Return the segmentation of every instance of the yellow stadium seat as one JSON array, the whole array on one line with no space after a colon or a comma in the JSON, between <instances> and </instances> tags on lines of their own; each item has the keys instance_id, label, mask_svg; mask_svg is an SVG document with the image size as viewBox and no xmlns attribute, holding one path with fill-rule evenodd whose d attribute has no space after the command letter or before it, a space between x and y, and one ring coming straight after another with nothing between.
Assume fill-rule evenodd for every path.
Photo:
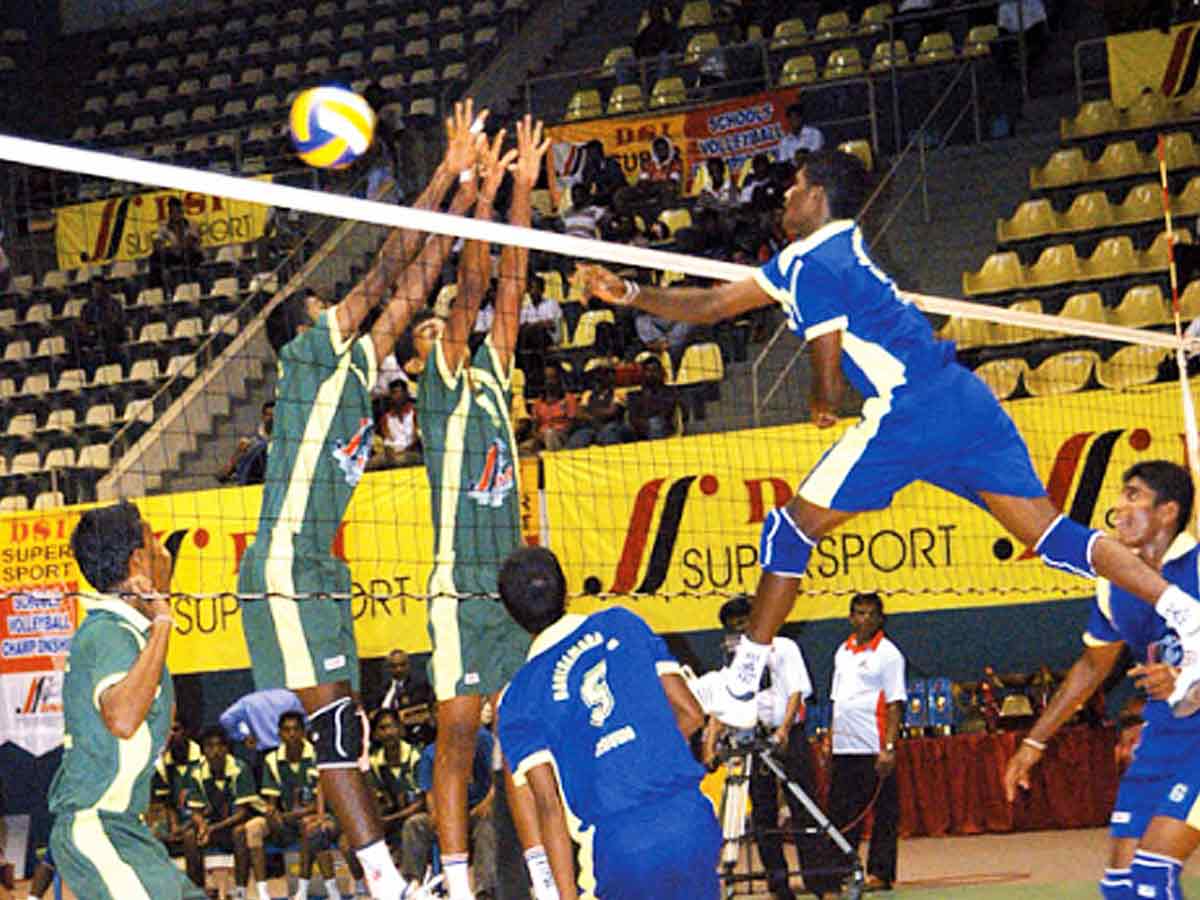
<instances>
[{"instance_id":1,"label":"yellow stadium seat","mask_svg":"<svg viewBox=\"0 0 1200 900\"><path fill-rule=\"evenodd\" d=\"M972 26L968 33L964 45L964 56L980 56L987 55L990 51L990 44L1000 37L999 28L994 24Z\"/></svg>"},{"instance_id":2,"label":"yellow stadium seat","mask_svg":"<svg viewBox=\"0 0 1200 900\"><path fill-rule=\"evenodd\" d=\"M1034 396L1050 396L1073 393L1083 389L1091 379L1099 358L1095 351L1079 350L1056 354L1048 358L1035 368L1025 373L1024 384L1027 391Z\"/></svg>"},{"instance_id":3,"label":"yellow stadium seat","mask_svg":"<svg viewBox=\"0 0 1200 900\"><path fill-rule=\"evenodd\" d=\"M1164 231L1159 233L1149 247L1140 254L1139 271L1144 272L1167 270L1169 261L1168 250L1168 233ZM1174 238L1177 245L1183 243L1192 243L1191 234L1185 229L1175 229Z\"/></svg>"},{"instance_id":4,"label":"yellow stadium seat","mask_svg":"<svg viewBox=\"0 0 1200 900\"><path fill-rule=\"evenodd\" d=\"M659 220L665 224L673 235L681 229L691 227L692 223L692 219L690 211L686 208L673 209L663 210L659 216Z\"/></svg>"},{"instance_id":5,"label":"yellow stadium seat","mask_svg":"<svg viewBox=\"0 0 1200 900\"><path fill-rule=\"evenodd\" d=\"M1200 175L1190 179L1182 192L1173 198L1172 211L1177 215L1193 215L1200 214Z\"/></svg>"},{"instance_id":6,"label":"yellow stadium seat","mask_svg":"<svg viewBox=\"0 0 1200 900\"><path fill-rule=\"evenodd\" d=\"M571 96L564 118L569 121L596 117L603 115L603 106L599 92L594 89L578 90Z\"/></svg>"},{"instance_id":7,"label":"yellow stadium seat","mask_svg":"<svg viewBox=\"0 0 1200 900\"><path fill-rule=\"evenodd\" d=\"M814 57L810 55L805 55L788 58L781 69L779 86L789 86L812 83L818 79L817 67Z\"/></svg>"},{"instance_id":8,"label":"yellow stadium seat","mask_svg":"<svg viewBox=\"0 0 1200 900\"><path fill-rule=\"evenodd\" d=\"M652 89L649 106L652 109L681 104L687 102L687 91L682 77L674 76L657 80Z\"/></svg>"},{"instance_id":9,"label":"yellow stadium seat","mask_svg":"<svg viewBox=\"0 0 1200 900\"><path fill-rule=\"evenodd\" d=\"M1063 230L1074 231L1086 231L1103 229L1112 226L1116 219L1116 214L1104 191L1095 191L1077 195L1063 217Z\"/></svg>"},{"instance_id":10,"label":"yellow stadium seat","mask_svg":"<svg viewBox=\"0 0 1200 900\"><path fill-rule=\"evenodd\" d=\"M871 71L885 71L895 67L903 67L908 66L910 62L907 47L902 39L891 42L881 41L875 46L872 52L870 67Z\"/></svg>"},{"instance_id":11,"label":"yellow stadium seat","mask_svg":"<svg viewBox=\"0 0 1200 900\"><path fill-rule=\"evenodd\" d=\"M644 102L640 84L629 84L616 86L609 98L607 106L607 115L619 115L632 112L638 112L644 110Z\"/></svg>"},{"instance_id":12,"label":"yellow stadium seat","mask_svg":"<svg viewBox=\"0 0 1200 900\"><path fill-rule=\"evenodd\" d=\"M999 243L1022 240L1054 233L1059 229L1058 218L1049 200L1043 199L1024 201L1018 207L1011 218L996 220L996 236Z\"/></svg>"},{"instance_id":13,"label":"yellow stadium seat","mask_svg":"<svg viewBox=\"0 0 1200 900\"><path fill-rule=\"evenodd\" d=\"M1024 326L997 322L993 324L992 335L992 343L999 345L1015 344L1055 337L1057 333ZM1009 310L1037 313L1043 312L1041 301L1036 299L1017 300L1007 306Z\"/></svg>"},{"instance_id":14,"label":"yellow stadium seat","mask_svg":"<svg viewBox=\"0 0 1200 900\"><path fill-rule=\"evenodd\" d=\"M859 21L858 27L859 33L874 33L884 29L888 20L895 14L891 3L884 2L875 4L864 9Z\"/></svg>"},{"instance_id":15,"label":"yellow stadium seat","mask_svg":"<svg viewBox=\"0 0 1200 900\"><path fill-rule=\"evenodd\" d=\"M1161 188L1157 182L1143 182L1130 189L1117 211L1119 221L1126 224L1156 220L1161 218L1163 214Z\"/></svg>"},{"instance_id":16,"label":"yellow stadium seat","mask_svg":"<svg viewBox=\"0 0 1200 900\"><path fill-rule=\"evenodd\" d=\"M918 65L929 65L953 60L955 56L954 40L951 34L947 32L937 32L923 36L916 53L915 60Z\"/></svg>"},{"instance_id":17,"label":"yellow stadium seat","mask_svg":"<svg viewBox=\"0 0 1200 900\"><path fill-rule=\"evenodd\" d=\"M818 19L814 31L814 40L826 40L846 36L850 31L850 20L847 12L843 10L821 15Z\"/></svg>"},{"instance_id":18,"label":"yellow stadium seat","mask_svg":"<svg viewBox=\"0 0 1200 900\"><path fill-rule=\"evenodd\" d=\"M1101 323L1108 323L1109 319L1108 312L1099 293L1095 292L1089 292L1072 295L1068 298L1058 315L1062 318Z\"/></svg>"},{"instance_id":19,"label":"yellow stadium seat","mask_svg":"<svg viewBox=\"0 0 1200 900\"><path fill-rule=\"evenodd\" d=\"M538 189L531 192L531 202L532 208L545 217L549 217L554 215L552 199L549 190L543 189Z\"/></svg>"},{"instance_id":20,"label":"yellow stadium seat","mask_svg":"<svg viewBox=\"0 0 1200 900\"><path fill-rule=\"evenodd\" d=\"M843 142L837 145L837 149L842 152L857 156L863 164L867 171L873 171L874 167L873 153L871 145L869 141L865 139L860 139Z\"/></svg>"},{"instance_id":21,"label":"yellow stadium seat","mask_svg":"<svg viewBox=\"0 0 1200 900\"><path fill-rule=\"evenodd\" d=\"M1132 129L1149 128L1167 122L1171 117L1170 105L1165 97L1159 92L1151 89L1143 92L1126 111L1125 118L1125 126Z\"/></svg>"},{"instance_id":22,"label":"yellow stadium seat","mask_svg":"<svg viewBox=\"0 0 1200 900\"><path fill-rule=\"evenodd\" d=\"M693 0L685 4L680 13L676 26L679 30L709 26L713 25L713 13L708 0Z\"/></svg>"},{"instance_id":23,"label":"yellow stadium seat","mask_svg":"<svg viewBox=\"0 0 1200 900\"><path fill-rule=\"evenodd\" d=\"M863 70L862 59L858 49L854 47L833 50L827 59L823 75L825 79L833 79L861 74Z\"/></svg>"},{"instance_id":24,"label":"yellow stadium seat","mask_svg":"<svg viewBox=\"0 0 1200 900\"><path fill-rule=\"evenodd\" d=\"M1017 357L989 361L974 369L974 374L988 386L999 400L1007 399L1017 391L1023 378L1028 371L1028 365L1024 359Z\"/></svg>"},{"instance_id":25,"label":"yellow stadium seat","mask_svg":"<svg viewBox=\"0 0 1200 900\"><path fill-rule=\"evenodd\" d=\"M687 44L684 60L686 64L691 65L697 64L707 52L720 46L719 36L714 32L709 31L696 34L691 37Z\"/></svg>"},{"instance_id":26,"label":"yellow stadium seat","mask_svg":"<svg viewBox=\"0 0 1200 900\"><path fill-rule=\"evenodd\" d=\"M990 345L993 341L991 323L983 320L962 318L958 316L951 316L938 332L937 337L942 340L953 341L959 349L964 349Z\"/></svg>"},{"instance_id":27,"label":"yellow stadium seat","mask_svg":"<svg viewBox=\"0 0 1200 900\"><path fill-rule=\"evenodd\" d=\"M1030 189L1042 189L1060 187L1081 183L1087 179L1088 162L1080 148L1069 148L1054 152L1042 167L1030 167Z\"/></svg>"},{"instance_id":28,"label":"yellow stadium seat","mask_svg":"<svg viewBox=\"0 0 1200 900\"><path fill-rule=\"evenodd\" d=\"M1166 135L1164 141L1164 149L1167 168L1171 171L1175 170L1200 166L1200 154L1195 145L1192 135L1187 132L1175 132Z\"/></svg>"},{"instance_id":29,"label":"yellow stadium seat","mask_svg":"<svg viewBox=\"0 0 1200 900\"><path fill-rule=\"evenodd\" d=\"M1129 177L1142 173L1145 169L1143 157L1133 140L1123 140L1107 144L1099 157L1093 165L1092 170L1097 179L1116 179Z\"/></svg>"},{"instance_id":30,"label":"yellow stadium seat","mask_svg":"<svg viewBox=\"0 0 1200 900\"><path fill-rule=\"evenodd\" d=\"M576 325L574 333L569 343L565 343L564 347L575 349L590 347L595 344L597 325L601 323L615 323L613 311L607 310L588 310L583 313Z\"/></svg>"},{"instance_id":31,"label":"yellow stadium seat","mask_svg":"<svg viewBox=\"0 0 1200 900\"><path fill-rule=\"evenodd\" d=\"M602 75L605 77L615 77L616 73L616 68L619 62L626 59L631 60L635 59L633 48L627 44L610 49L606 54L602 66Z\"/></svg>"},{"instance_id":32,"label":"yellow stadium seat","mask_svg":"<svg viewBox=\"0 0 1200 900\"><path fill-rule=\"evenodd\" d=\"M1180 315L1185 322L1200 316L1200 280L1194 280L1184 288L1180 297Z\"/></svg>"},{"instance_id":33,"label":"yellow stadium seat","mask_svg":"<svg viewBox=\"0 0 1200 900\"><path fill-rule=\"evenodd\" d=\"M1145 328L1167 323L1171 319L1159 285L1141 285L1128 289L1120 303L1112 311L1112 321L1116 324L1134 328Z\"/></svg>"},{"instance_id":34,"label":"yellow stadium seat","mask_svg":"<svg viewBox=\"0 0 1200 900\"><path fill-rule=\"evenodd\" d=\"M559 303L565 302L564 283L562 273L556 270L549 270L536 273L542 280L544 287L544 296Z\"/></svg>"},{"instance_id":35,"label":"yellow stadium seat","mask_svg":"<svg viewBox=\"0 0 1200 900\"><path fill-rule=\"evenodd\" d=\"M990 255L978 272L963 272L963 289L965 294L972 295L995 293L1018 289L1024 285L1026 279L1016 252L1005 252Z\"/></svg>"},{"instance_id":36,"label":"yellow stadium seat","mask_svg":"<svg viewBox=\"0 0 1200 900\"><path fill-rule=\"evenodd\" d=\"M1140 345L1130 345L1120 349L1107 360L1103 360L1098 363L1095 369L1097 380L1103 387L1119 390L1154 382L1158 376L1159 368L1168 355L1168 351L1163 348Z\"/></svg>"},{"instance_id":37,"label":"yellow stadium seat","mask_svg":"<svg viewBox=\"0 0 1200 900\"><path fill-rule=\"evenodd\" d=\"M709 342L689 345L685 350L672 383L678 387L694 384L722 381L724 374L724 366L719 347L716 343Z\"/></svg>"},{"instance_id":38,"label":"yellow stadium seat","mask_svg":"<svg viewBox=\"0 0 1200 900\"><path fill-rule=\"evenodd\" d=\"M776 26L773 32L770 45L770 50L779 50L799 46L809 41L807 29L803 19L799 18L793 18L781 21Z\"/></svg>"},{"instance_id":39,"label":"yellow stadium seat","mask_svg":"<svg viewBox=\"0 0 1200 900\"><path fill-rule=\"evenodd\" d=\"M1110 99L1084 102L1073 119L1064 118L1060 124L1061 137L1066 140L1103 134L1120 130L1121 126L1121 117Z\"/></svg>"},{"instance_id":40,"label":"yellow stadium seat","mask_svg":"<svg viewBox=\"0 0 1200 900\"><path fill-rule=\"evenodd\" d=\"M1098 243L1086 265L1087 276L1093 279L1117 278L1132 275L1140 269L1140 262L1131 239L1127 234L1106 238Z\"/></svg>"},{"instance_id":41,"label":"yellow stadium seat","mask_svg":"<svg viewBox=\"0 0 1200 900\"><path fill-rule=\"evenodd\" d=\"M1036 262L1027 270L1026 277L1029 285L1043 286L1066 283L1078 280L1084 275L1084 269L1079 260L1073 244L1053 245L1043 250Z\"/></svg>"}]
</instances>

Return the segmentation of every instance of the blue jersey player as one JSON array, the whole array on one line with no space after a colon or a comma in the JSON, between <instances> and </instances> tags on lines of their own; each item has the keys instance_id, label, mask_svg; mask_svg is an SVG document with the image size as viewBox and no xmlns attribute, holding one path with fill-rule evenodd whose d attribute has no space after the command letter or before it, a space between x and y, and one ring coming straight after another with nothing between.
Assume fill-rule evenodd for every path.
<instances>
[{"instance_id":1,"label":"blue jersey player","mask_svg":"<svg viewBox=\"0 0 1200 900\"><path fill-rule=\"evenodd\" d=\"M1108 900L1131 900L1135 897L1171 898L1181 895L1167 892L1168 884L1178 881L1179 866L1200 840L1200 832L1187 823L1200 787L1200 716L1175 718L1163 700L1149 699L1144 712L1145 725L1131 764L1122 778L1111 821L1112 840L1107 868L1100 884L1101 895ZM1176 637L1148 605L1101 578L1084 637L1085 650L1006 768L1005 789L1011 803L1020 787L1029 787L1029 776L1055 732L1103 684L1128 647L1133 656L1150 667L1165 668L1178 661L1179 649ZM1200 546L1184 530L1193 506L1193 486L1187 470L1167 461L1146 461L1131 467L1125 474L1114 517L1116 537L1170 581L1193 595L1197 593L1200 561ZM1163 844L1161 835L1174 838Z\"/></svg>"},{"instance_id":2,"label":"blue jersey player","mask_svg":"<svg viewBox=\"0 0 1200 900\"><path fill-rule=\"evenodd\" d=\"M656 289L625 281L596 265L580 265L576 279L587 293L609 303L635 307L661 317L696 323L715 323L773 303L782 306L793 332L808 342L813 369L810 415L817 428L833 427L846 378L865 399L860 420L826 451L790 501L766 517L760 539L760 579L749 627L726 674L726 692L710 711L732 726L749 728L755 720L754 697L773 637L790 612L811 553L819 539L860 512L887 508L896 492L917 479L937 485L987 509L1013 535L1036 550L1048 565L1087 577L1099 575L1149 603L1173 624L1188 650L1200 649L1200 606L1118 542L1063 515L1049 501L1016 428L984 383L955 361L953 344L937 341L928 322L869 257L854 218L866 194L866 172L856 157L835 150L809 154L785 197L783 228L795 240L748 279L711 288Z\"/></svg>"},{"instance_id":3,"label":"blue jersey player","mask_svg":"<svg viewBox=\"0 0 1200 900\"><path fill-rule=\"evenodd\" d=\"M703 724L703 715L665 645L635 614L617 607L585 617L565 614L566 581L555 555L542 548L521 548L509 556L499 574L500 595L511 616L534 636L529 658L506 689L498 711L499 742L518 782L528 782L534 795L544 843L562 899L578 897L569 836L572 830L583 847L579 882L585 891L608 900L653 897L657 900L715 900L720 893L716 866L721 837L711 804L698 790L703 773L686 742Z\"/></svg>"}]
</instances>

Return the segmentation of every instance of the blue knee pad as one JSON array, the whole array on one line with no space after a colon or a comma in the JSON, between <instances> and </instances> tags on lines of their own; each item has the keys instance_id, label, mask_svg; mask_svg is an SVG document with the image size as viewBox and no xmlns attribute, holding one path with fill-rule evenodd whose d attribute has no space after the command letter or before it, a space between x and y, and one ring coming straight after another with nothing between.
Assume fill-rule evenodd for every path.
<instances>
[{"instance_id":1,"label":"blue knee pad","mask_svg":"<svg viewBox=\"0 0 1200 900\"><path fill-rule=\"evenodd\" d=\"M1135 896L1133 883L1130 869L1106 869L1103 879L1099 882L1100 894L1103 900L1134 900Z\"/></svg>"},{"instance_id":2,"label":"blue knee pad","mask_svg":"<svg viewBox=\"0 0 1200 900\"><path fill-rule=\"evenodd\" d=\"M1156 854L1139 850L1135 856L1131 871L1133 883L1133 897L1144 900L1182 900L1183 896L1179 880L1182 865L1180 861Z\"/></svg>"},{"instance_id":3,"label":"blue knee pad","mask_svg":"<svg viewBox=\"0 0 1200 900\"><path fill-rule=\"evenodd\" d=\"M764 571L787 577L800 578L805 574L811 553L816 543L798 528L784 508L775 508L765 517L760 538L759 558L761 567Z\"/></svg>"},{"instance_id":4,"label":"blue knee pad","mask_svg":"<svg viewBox=\"0 0 1200 900\"><path fill-rule=\"evenodd\" d=\"M1083 526L1064 515L1059 515L1041 537L1034 549L1048 566L1083 577L1096 578L1096 573L1090 560L1094 543L1101 536L1101 532Z\"/></svg>"}]
</instances>

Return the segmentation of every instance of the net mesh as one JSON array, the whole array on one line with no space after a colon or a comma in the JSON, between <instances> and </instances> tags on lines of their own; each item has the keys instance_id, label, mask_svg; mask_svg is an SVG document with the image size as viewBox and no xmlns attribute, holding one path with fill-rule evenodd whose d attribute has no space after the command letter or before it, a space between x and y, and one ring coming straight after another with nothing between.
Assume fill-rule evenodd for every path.
<instances>
[{"instance_id":1,"label":"net mesh","mask_svg":"<svg viewBox=\"0 0 1200 900\"><path fill-rule=\"evenodd\" d=\"M85 173L99 198L56 210L57 266L35 279L17 276L2 308L6 545L0 586L9 591L85 589L66 547L72 525L87 503L133 497L174 556L181 657L200 667L246 665L237 632L239 570L251 549L267 506L277 529L313 554L348 562L361 654L378 655L397 645L426 648L426 598L447 588L431 574L450 572L458 595L489 592L502 557L520 542L549 545L562 560L576 612L633 602L655 628L672 631L711 628L721 600L756 586L761 522L855 420L861 398L846 396L838 426L822 431L808 422L809 365L778 309L766 308L709 326L685 326L587 300L571 277L581 258L601 258L624 277L648 284L704 284L747 275L749 267L690 254L709 220L697 211L678 214L667 249L599 241L436 214L263 180L247 181L91 154L56 157L57 149L3 138L0 156ZM1186 461L1181 392L1165 272L1162 279L1111 279L1032 296L1010 293L983 304L909 295L959 347L959 359L1003 399L1055 504L1075 519L1104 529L1125 468L1150 457ZM902 490L888 509L862 515L818 542L795 614L802 619L842 615L848 594L871 589L889 595L889 611L1044 600L1086 594L1085 583L1046 568L980 508L920 482ZM469 347L423 357L422 341L404 329L388 358L376 360L366 344L346 357L320 321L301 348L320 375L277 393L281 345L296 332L300 297L343 300L370 270L393 225L446 231L445 256L425 268L421 304L451 322L461 307L463 237L493 237L481 312L469 326ZM371 405L351 411L339 401L354 379L370 388ZM296 426L311 415L331 423L327 440ZM153 248L179 244L194 227L199 246L172 255ZM515 241L533 248L525 271L512 270ZM295 595L309 598L327 590L298 580ZM186 226L171 218L171 197L180 197ZM291 463L271 463L284 446Z\"/></svg>"}]
</instances>

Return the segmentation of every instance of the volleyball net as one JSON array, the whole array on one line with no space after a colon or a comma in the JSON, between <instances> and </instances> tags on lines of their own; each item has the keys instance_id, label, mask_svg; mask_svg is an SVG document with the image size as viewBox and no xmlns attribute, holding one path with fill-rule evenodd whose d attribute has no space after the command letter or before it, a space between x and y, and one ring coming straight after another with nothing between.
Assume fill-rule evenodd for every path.
<instances>
[{"instance_id":1,"label":"volleyball net","mask_svg":"<svg viewBox=\"0 0 1200 900\"><path fill-rule=\"evenodd\" d=\"M75 520L88 503L134 498L177 560L174 580L183 669L244 667L243 642L222 639L238 621L237 570L258 526L270 441L266 422L276 398L279 334L306 291L336 302L365 274L393 228L450 236L445 263L428 273L427 306L444 318L455 312L463 240L490 242L493 276L469 342L471 389L479 395L495 376L483 341L494 325L507 247L529 248L529 274L515 334L511 442L475 448L470 434L442 426L466 408L417 411L423 377L413 341L404 336L373 382L375 427L347 432L338 448L345 471L366 464L344 518L322 523L351 573L362 655L426 647L424 602L434 561L434 509L448 494L433 498L423 460L458 456L454 525L459 552L501 554L484 509L517 497L522 541L550 546L563 562L576 611L629 602L664 632L713 628L721 601L757 585L758 534L765 514L791 497L800 478L855 419L857 398L847 398L838 427L820 431L807 422L808 365L778 310L766 309L710 326L685 327L588 300L571 279L577 262L596 261L645 284L702 284L746 278L754 266L679 251L697 248L702 212L671 213L669 241L660 247L602 241L292 186L0 136L0 161L79 174L98 184L97 199L56 210L57 270L31 278L18 273L0 311L4 521L0 587L11 592L86 589L66 545ZM1053 501L1077 521L1106 528L1125 469L1142 459L1188 460L1189 425L1169 283L1165 270L1147 276L1062 285L978 303L907 293L1003 401L1025 439ZM1047 568L980 509L929 485L904 488L890 509L863 515L818 543L795 615L807 619L844 615L847 595L871 589L888 595L889 611L1036 601L1086 595L1090 586ZM170 225L174 197L199 238L195 252L157 252ZM292 497L282 516L320 518L323 510ZM754 223L717 217L728 238ZM355 359L345 377L365 378L370 367ZM431 430L413 429L427 413L444 424ZM475 415L497 415L477 395Z\"/></svg>"}]
</instances>

